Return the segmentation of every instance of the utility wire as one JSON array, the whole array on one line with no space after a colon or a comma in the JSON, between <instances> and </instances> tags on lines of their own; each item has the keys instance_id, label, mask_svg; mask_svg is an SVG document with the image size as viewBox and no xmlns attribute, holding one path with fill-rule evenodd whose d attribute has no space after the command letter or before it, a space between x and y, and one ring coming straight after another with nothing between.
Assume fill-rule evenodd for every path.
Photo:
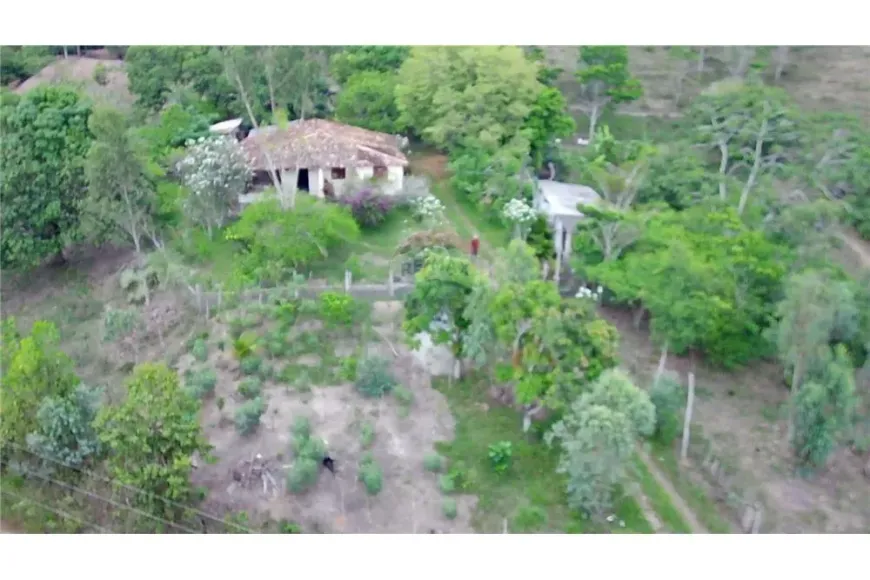
<instances>
[{"instance_id":1,"label":"utility wire","mask_svg":"<svg viewBox=\"0 0 870 580\"><path fill-rule=\"evenodd\" d=\"M38 453L30 449L14 443L6 443L5 445L30 454L45 461L71 469L98 480L114 485L132 492L139 493L151 498L156 499L163 502L167 505L176 507L187 510L207 520L235 528L240 532L249 533L255 533L254 531L241 525L226 520L193 507L170 500L153 493L131 485L122 483L114 479L105 477L81 467L72 465L61 461Z\"/></svg>"},{"instance_id":2,"label":"utility wire","mask_svg":"<svg viewBox=\"0 0 870 580\"><path fill-rule=\"evenodd\" d=\"M137 508L120 503L110 498L92 492L81 487L69 484L43 474L30 470L21 470L10 464L8 468L23 476L34 476L39 478L48 483L60 486L74 492L81 493L97 500L105 502L118 508L128 510L160 523L163 523L186 532L196 534L197 532L180 524L169 521L163 518L146 512Z\"/></svg>"},{"instance_id":3,"label":"utility wire","mask_svg":"<svg viewBox=\"0 0 870 580\"><path fill-rule=\"evenodd\" d=\"M86 527L92 528L104 533L113 533L113 531L94 523L86 522L79 518L62 510L54 508L30 498L11 492L7 489L0 489L0 494L4 494L17 499L20 501L31 503L41 508L56 514L67 519L74 521Z\"/></svg>"}]
</instances>

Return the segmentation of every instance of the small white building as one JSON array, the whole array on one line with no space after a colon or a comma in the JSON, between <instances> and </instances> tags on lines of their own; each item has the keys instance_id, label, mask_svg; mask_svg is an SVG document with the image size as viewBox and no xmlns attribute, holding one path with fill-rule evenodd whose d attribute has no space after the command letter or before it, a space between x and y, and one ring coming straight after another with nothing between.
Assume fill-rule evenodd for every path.
<instances>
[{"instance_id":1,"label":"small white building","mask_svg":"<svg viewBox=\"0 0 870 580\"><path fill-rule=\"evenodd\" d=\"M334 195L339 197L346 193L351 183L372 180L381 192L390 195L400 192L403 186L404 171L409 162L400 149L400 139L396 136L372 131L323 119L293 120L284 127L270 126L251 131L241 144L251 160L254 172L253 189L244 198L255 198L262 189L272 185L267 158L267 154L278 171L280 179L295 178L297 190L304 190L318 197Z\"/></svg>"},{"instance_id":2,"label":"small white building","mask_svg":"<svg viewBox=\"0 0 870 580\"><path fill-rule=\"evenodd\" d=\"M572 235L578 223L585 217L578 207L584 205L594 205L600 203L600 197L592 188L581 185L564 183L550 180L538 180L534 200L534 208L545 214L554 232L554 242L557 255L561 257L560 262L564 262L570 254L572 246Z\"/></svg>"}]
</instances>

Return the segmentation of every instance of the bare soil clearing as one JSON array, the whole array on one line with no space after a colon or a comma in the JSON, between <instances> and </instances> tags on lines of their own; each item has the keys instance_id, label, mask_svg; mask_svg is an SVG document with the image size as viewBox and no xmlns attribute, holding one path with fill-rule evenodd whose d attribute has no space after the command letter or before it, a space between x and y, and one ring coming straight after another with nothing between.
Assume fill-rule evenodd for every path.
<instances>
[{"instance_id":1,"label":"bare soil clearing","mask_svg":"<svg viewBox=\"0 0 870 580\"><path fill-rule=\"evenodd\" d=\"M702 363L693 364L688 358L670 355L666 367L685 380L685 373L694 368L697 384L693 425L699 426L699 433L711 448L726 470L728 491L739 492L745 502L759 501L766 509L762 531L774 533L858 533L870 529L870 487L862 473L865 458L845 448L834 455L826 469L805 479L797 476L786 434L785 416L781 409L787 397L781 369L774 364L759 364L739 372L727 373L706 368ZM654 376L659 354L650 343L646 332L634 329L630 313L606 308L601 311L619 330L621 338L621 356L627 367L645 384ZM710 492L714 497L728 495L718 485L711 485ZM678 494L672 494L675 504L680 500ZM732 512L735 521L739 512Z\"/></svg>"},{"instance_id":2,"label":"bare soil clearing","mask_svg":"<svg viewBox=\"0 0 870 580\"><path fill-rule=\"evenodd\" d=\"M25 81L14 90L18 94L23 94L38 86L64 83L79 86L90 96L99 102L110 104L126 108L131 106L136 99L130 92L128 86L129 82L125 69L125 62L118 60L111 60L73 56L67 58L59 58L48 65L35 75ZM105 85L98 83L95 79L95 72L98 67L103 67L107 72Z\"/></svg>"}]
</instances>

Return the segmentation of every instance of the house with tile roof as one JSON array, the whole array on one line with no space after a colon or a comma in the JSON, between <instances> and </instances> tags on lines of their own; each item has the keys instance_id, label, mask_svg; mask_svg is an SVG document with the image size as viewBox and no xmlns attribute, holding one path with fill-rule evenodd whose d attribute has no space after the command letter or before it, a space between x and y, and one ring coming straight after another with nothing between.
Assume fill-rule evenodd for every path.
<instances>
[{"instance_id":1,"label":"house with tile roof","mask_svg":"<svg viewBox=\"0 0 870 580\"><path fill-rule=\"evenodd\" d=\"M318 197L333 196L339 197L348 191L352 183L372 180L384 194L390 195L401 191L408 161L400 146L400 137L368 130L323 119L293 120L283 126L268 126L253 130L240 143L251 161L254 172L253 189L246 197L256 196L257 191L272 185L269 169L269 159L278 172L280 180L295 179L297 190L304 190Z\"/></svg>"}]
</instances>

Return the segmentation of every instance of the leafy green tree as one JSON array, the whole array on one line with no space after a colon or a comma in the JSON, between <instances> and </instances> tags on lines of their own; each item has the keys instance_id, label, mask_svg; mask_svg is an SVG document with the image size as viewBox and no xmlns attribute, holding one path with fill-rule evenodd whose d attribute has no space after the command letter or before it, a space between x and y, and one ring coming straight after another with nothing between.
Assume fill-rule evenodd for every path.
<instances>
[{"instance_id":1,"label":"leafy green tree","mask_svg":"<svg viewBox=\"0 0 870 580\"><path fill-rule=\"evenodd\" d=\"M219 136L206 137L190 143L186 156L178 163L178 170L185 185L191 193L183 201L183 209L185 214L192 222L204 227L210 237L228 221L230 209L240 194L244 193L253 173L246 155L236 140Z\"/></svg>"},{"instance_id":2,"label":"leafy green tree","mask_svg":"<svg viewBox=\"0 0 870 580\"><path fill-rule=\"evenodd\" d=\"M640 184L636 199L637 205L663 202L672 208L679 211L701 202L715 197L717 193L718 181L716 174L708 170L705 161L696 149L685 143L678 142L670 144L655 155L651 156L645 178Z\"/></svg>"},{"instance_id":3,"label":"leafy green tree","mask_svg":"<svg viewBox=\"0 0 870 580\"><path fill-rule=\"evenodd\" d=\"M414 288L405 300L405 316L404 329L411 340L419 333L426 332L431 335L433 344L448 344L456 359L458 374L461 374L460 357L464 350L464 341L471 322L466 316L470 298L476 286L484 283L480 274L466 257L431 251L426 256L423 267L416 275Z\"/></svg>"},{"instance_id":4,"label":"leafy green tree","mask_svg":"<svg viewBox=\"0 0 870 580\"><path fill-rule=\"evenodd\" d=\"M395 73L385 73L370 71L356 73L349 78L339 94L336 103L336 119L345 123L385 133L398 133L402 128L398 121L399 113L396 104L395 94L396 78Z\"/></svg>"},{"instance_id":5,"label":"leafy green tree","mask_svg":"<svg viewBox=\"0 0 870 580\"><path fill-rule=\"evenodd\" d=\"M537 46L527 46L525 50L527 58L538 65L538 79L541 84L547 87L555 87L557 81L563 72L564 69L557 67L551 67L547 61L545 51Z\"/></svg>"},{"instance_id":6,"label":"leafy green tree","mask_svg":"<svg viewBox=\"0 0 870 580\"><path fill-rule=\"evenodd\" d=\"M329 69L334 79L341 85L345 85L352 76L363 72L384 73L396 73L411 51L411 47L405 46L349 46L330 56Z\"/></svg>"},{"instance_id":7,"label":"leafy green tree","mask_svg":"<svg viewBox=\"0 0 870 580\"><path fill-rule=\"evenodd\" d=\"M127 121L121 112L111 108L97 108L89 118L89 127L94 137L86 161L85 171L88 182L88 190L83 202L82 230L91 238L117 240L125 238L133 243L137 253L141 253L143 237L150 234L156 240L152 216L156 199L152 184L147 177L143 153L139 144L131 135Z\"/></svg>"},{"instance_id":8,"label":"leafy green tree","mask_svg":"<svg viewBox=\"0 0 870 580\"><path fill-rule=\"evenodd\" d=\"M107 467L111 477L126 485L142 490L133 500L137 506L157 516L175 519L180 515L178 508L164 500L183 504L194 499L194 490L190 483L191 457L196 453L206 454L210 449L199 424L199 402L183 389L176 373L162 364L146 363L135 367L127 383L127 397L121 405L101 408L95 423L102 443L108 451Z\"/></svg>"},{"instance_id":9,"label":"leafy green tree","mask_svg":"<svg viewBox=\"0 0 870 580\"><path fill-rule=\"evenodd\" d=\"M48 257L59 255L65 246L79 237L79 206L87 187L84 171L84 160L91 142L91 136L87 125L91 107L73 90L60 86L46 86L31 90L13 106L0 107L0 128L3 134L2 161L2 187L0 197L3 236L0 245L0 255L4 268L15 269L36 266Z\"/></svg>"},{"instance_id":10,"label":"leafy green tree","mask_svg":"<svg viewBox=\"0 0 870 580\"><path fill-rule=\"evenodd\" d=\"M800 463L814 467L822 467L831 453L847 431L852 426L858 401L855 385L855 370L852 366L850 358L843 345L838 345L833 352L826 346L820 349L825 363L822 371L815 374L802 384L794 399L795 411L792 444Z\"/></svg>"},{"instance_id":11,"label":"leafy green tree","mask_svg":"<svg viewBox=\"0 0 870 580\"><path fill-rule=\"evenodd\" d=\"M29 449L39 456L46 459L44 467L52 471L57 471L60 466L79 468L100 456L101 446L93 424L100 406L101 390L79 384L73 392L62 398L51 396L45 397L40 404L36 414L38 429L34 432L27 435L27 444Z\"/></svg>"},{"instance_id":12,"label":"leafy green tree","mask_svg":"<svg viewBox=\"0 0 870 580\"><path fill-rule=\"evenodd\" d=\"M620 371L612 370L604 372L587 393L582 395L572 403L561 420L544 436L548 444L558 441L562 451L557 471L566 475L569 506L591 515L600 515L612 506L614 488L625 480L638 436L651 434L655 424L655 409L646 393L632 384L629 378Z\"/></svg>"},{"instance_id":13,"label":"leafy green tree","mask_svg":"<svg viewBox=\"0 0 870 580\"><path fill-rule=\"evenodd\" d=\"M299 199L294 210L283 210L278 200L273 197L248 205L243 211L239 220L226 231L226 239L238 241L243 247L238 266L245 277L253 281L279 280L294 271L301 271L318 260L327 258L330 252L358 238L360 230L349 211L340 205L327 203L308 196Z\"/></svg>"},{"instance_id":14,"label":"leafy green tree","mask_svg":"<svg viewBox=\"0 0 870 580\"><path fill-rule=\"evenodd\" d=\"M60 336L57 329L51 322L39 321L34 323L29 334L25 336L19 334L14 317L3 321L2 346L3 378L2 383L2 420L0 424L0 443L9 443L24 446L27 435L39 431L38 410L46 398L52 397L56 400L65 400L80 382L76 375L74 363L59 347Z\"/></svg>"},{"instance_id":15,"label":"leafy green tree","mask_svg":"<svg viewBox=\"0 0 870 580\"><path fill-rule=\"evenodd\" d=\"M559 89L552 87L545 87L538 95L532 106L523 128L524 132L530 141L531 157L536 166L540 167L551 149L554 139L570 137L577 128L574 120L567 111L567 104L563 95Z\"/></svg>"},{"instance_id":16,"label":"leafy green tree","mask_svg":"<svg viewBox=\"0 0 870 580\"><path fill-rule=\"evenodd\" d=\"M33 76L52 61L54 57L46 46L1 46L0 51L2 55L3 65L0 71L0 84L7 85L16 81L21 82Z\"/></svg>"},{"instance_id":17,"label":"leafy green tree","mask_svg":"<svg viewBox=\"0 0 870 580\"><path fill-rule=\"evenodd\" d=\"M180 154L189 141L196 141L201 137L209 137L209 128L212 122L219 119L204 114L192 107L177 103L173 103L164 107L152 122L136 129L138 136L144 143L150 158L168 169L172 168L168 162L174 154Z\"/></svg>"},{"instance_id":18,"label":"leafy green tree","mask_svg":"<svg viewBox=\"0 0 870 580\"><path fill-rule=\"evenodd\" d=\"M579 49L579 65L576 75L582 94L582 105L589 117L589 138L593 139L598 121L606 107L634 101L642 96L643 90L639 81L630 75L627 46L584 46Z\"/></svg>"},{"instance_id":19,"label":"leafy green tree","mask_svg":"<svg viewBox=\"0 0 870 580\"><path fill-rule=\"evenodd\" d=\"M499 144L507 142L520 131L541 90L541 85L537 80L537 66L526 59L521 48L505 46L419 46L414 48L399 70L396 91L397 104L403 122L430 143L438 147L450 150L463 145L470 139Z\"/></svg>"},{"instance_id":20,"label":"leafy green tree","mask_svg":"<svg viewBox=\"0 0 870 580\"><path fill-rule=\"evenodd\" d=\"M241 112L233 87L225 75L219 52L216 47L202 46L131 46L127 51L125 58L126 70L129 80L130 91L137 97L137 105L147 111L158 112L168 101L172 93L179 87L187 87L207 103L215 114L224 118Z\"/></svg>"}]
</instances>

